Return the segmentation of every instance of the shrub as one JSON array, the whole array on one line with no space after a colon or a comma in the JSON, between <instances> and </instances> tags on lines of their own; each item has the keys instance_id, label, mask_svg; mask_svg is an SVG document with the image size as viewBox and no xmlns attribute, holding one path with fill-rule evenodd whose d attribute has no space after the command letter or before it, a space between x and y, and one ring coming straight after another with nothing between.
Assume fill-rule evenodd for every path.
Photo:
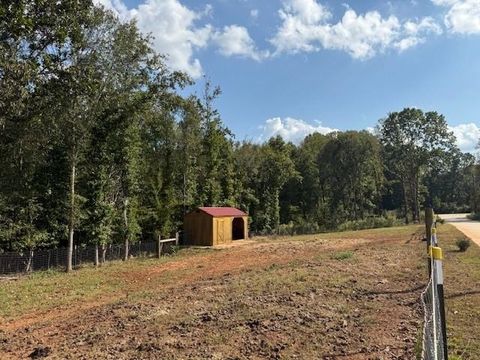
<instances>
[{"instance_id":1,"label":"shrub","mask_svg":"<svg viewBox=\"0 0 480 360\"><path fill-rule=\"evenodd\" d=\"M321 232L322 229L316 223L303 221L296 222L298 223L290 222L287 224L281 224L278 229L278 235L283 236L290 236L304 234L315 234Z\"/></svg>"},{"instance_id":2,"label":"shrub","mask_svg":"<svg viewBox=\"0 0 480 360\"><path fill-rule=\"evenodd\" d=\"M456 241L456 244L459 249L460 252L464 252L469 248L471 244L469 239L460 239Z\"/></svg>"},{"instance_id":3,"label":"shrub","mask_svg":"<svg viewBox=\"0 0 480 360\"><path fill-rule=\"evenodd\" d=\"M474 213L467 216L467 217L472 220L476 221L480 221L480 213Z\"/></svg>"},{"instance_id":4,"label":"shrub","mask_svg":"<svg viewBox=\"0 0 480 360\"><path fill-rule=\"evenodd\" d=\"M368 229L388 227L398 226L403 223L395 217L397 216L390 214L388 216L382 217L375 216L366 218L362 220L354 220L345 222L339 225L338 228L339 231L348 231L352 230L352 231Z\"/></svg>"}]
</instances>

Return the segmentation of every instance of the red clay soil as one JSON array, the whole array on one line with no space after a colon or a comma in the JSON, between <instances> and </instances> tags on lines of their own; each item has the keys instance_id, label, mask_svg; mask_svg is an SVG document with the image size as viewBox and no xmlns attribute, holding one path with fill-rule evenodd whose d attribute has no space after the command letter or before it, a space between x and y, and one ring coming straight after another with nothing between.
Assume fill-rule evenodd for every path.
<instances>
[{"instance_id":1,"label":"red clay soil","mask_svg":"<svg viewBox=\"0 0 480 360\"><path fill-rule=\"evenodd\" d=\"M77 302L67 307L26 314L0 326L0 359L42 358L59 359L278 359L288 358L309 359L413 359L421 316L419 299L425 280L422 258L424 248L415 233L410 239L401 234L384 238L376 234L359 239L320 240L313 237L304 241L261 242L218 250L204 251L169 262L127 272L122 270L115 275L124 282L123 290L101 296L89 302Z\"/></svg>"}]
</instances>

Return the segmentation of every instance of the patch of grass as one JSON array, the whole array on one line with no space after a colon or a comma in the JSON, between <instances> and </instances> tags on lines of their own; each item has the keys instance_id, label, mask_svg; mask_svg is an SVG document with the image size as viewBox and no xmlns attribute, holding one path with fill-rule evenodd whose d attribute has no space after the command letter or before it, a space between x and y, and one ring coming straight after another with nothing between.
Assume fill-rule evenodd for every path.
<instances>
[{"instance_id":1,"label":"patch of grass","mask_svg":"<svg viewBox=\"0 0 480 360\"><path fill-rule=\"evenodd\" d=\"M376 239L381 240L388 239L393 241L401 239L406 241L418 232L422 228L417 225L405 225L401 226L361 230L355 230L340 232L321 233L308 235L281 236L277 235L268 237L269 236L263 236L255 237L254 240L259 243L270 243L293 242L302 242L306 244L316 243L321 244L326 243L330 240L355 239Z\"/></svg>"},{"instance_id":2,"label":"patch of grass","mask_svg":"<svg viewBox=\"0 0 480 360\"><path fill-rule=\"evenodd\" d=\"M68 274L61 270L53 270L34 272L28 275L20 277L16 280L0 281L0 324L4 321L27 313L61 307L78 302L93 301L104 296L112 296L127 291L130 284L123 279L124 275L133 272L141 272L158 264L171 262L182 256L191 256L199 253L194 250L190 250L183 255L183 249L176 257L170 256L159 259L149 258L136 258L127 262L115 261L108 262L99 268L87 265ZM171 273L164 273L165 278ZM148 279L148 274L144 277Z\"/></svg>"},{"instance_id":3,"label":"patch of grass","mask_svg":"<svg viewBox=\"0 0 480 360\"><path fill-rule=\"evenodd\" d=\"M469 251L464 253L458 252L447 252L444 261L444 282L446 301L447 318L449 349L452 358L467 359L478 359L478 354L480 354L480 341L478 337L480 333L480 322L476 321L480 315L480 248L475 244L471 244ZM440 246L444 248L456 248L456 243L466 237L452 225L446 224L440 226L438 232Z\"/></svg>"},{"instance_id":4,"label":"patch of grass","mask_svg":"<svg viewBox=\"0 0 480 360\"><path fill-rule=\"evenodd\" d=\"M105 292L115 292L120 286L118 279L108 276L109 272L105 266L105 271L97 271L92 268L86 268L76 272L69 274L51 271L34 273L19 280L0 283L0 317L7 318L30 311L42 310L48 308L60 306L83 299L91 299Z\"/></svg>"},{"instance_id":5,"label":"patch of grass","mask_svg":"<svg viewBox=\"0 0 480 360\"><path fill-rule=\"evenodd\" d=\"M445 224L445 220L443 219L437 215L436 218L436 223L439 224Z\"/></svg>"},{"instance_id":6,"label":"patch of grass","mask_svg":"<svg viewBox=\"0 0 480 360\"><path fill-rule=\"evenodd\" d=\"M351 251L346 251L342 252L338 252L332 255L332 259L338 260L341 261L351 259L354 255L355 254Z\"/></svg>"}]
</instances>

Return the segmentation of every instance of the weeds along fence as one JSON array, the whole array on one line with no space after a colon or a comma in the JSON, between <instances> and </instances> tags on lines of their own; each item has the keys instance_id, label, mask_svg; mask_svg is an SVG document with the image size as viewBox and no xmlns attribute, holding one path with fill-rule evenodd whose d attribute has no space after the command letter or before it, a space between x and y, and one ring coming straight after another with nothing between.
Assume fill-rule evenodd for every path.
<instances>
[{"instance_id":1,"label":"weeds along fence","mask_svg":"<svg viewBox=\"0 0 480 360\"><path fill-rule=\"evenodd\" d=\"M438 245L438 240L436 230L436 225L432 208L426 210L426 234L428 257L429 281L421 296L424 312L424 320L422 350L422 360L448 360L448 355L446 325L446 321L443 286L443 269L442 265L443 257L443 251Z\"/></svg>"},{"instance_id":2,"label":"weeds along fence","mask_svg":"<svg viewBox=\"0 0 480 360\"><path fill-rule=\"evenodd\" d=\"M67 263L67 248L56 248L58 249L39 250L32 252L16 252L0 253L0 275L9 275L29 272L62 268L66 267ZM151 242L138 242L129 245L128 253L130 257L140 257L159 256L171 252L174 246L178 245L178 234L176 238L160 240ZM94 264L97 257L97 248L94 246L75 246L73 253L73 267L77 268L85 265ZM107 261L122 260L125 253L125 244L113 244L98 250L100 262Z\"/></svg>"}]
</instances>

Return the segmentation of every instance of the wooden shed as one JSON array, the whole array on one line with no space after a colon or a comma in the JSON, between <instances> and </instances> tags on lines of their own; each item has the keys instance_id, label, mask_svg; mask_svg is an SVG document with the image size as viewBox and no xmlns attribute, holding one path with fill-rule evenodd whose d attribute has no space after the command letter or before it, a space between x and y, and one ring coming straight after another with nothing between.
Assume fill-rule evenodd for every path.
<instances>
[{"instance_id":1,"label":"wooden shed","mask_svg":"<svg viewBox=\"0 0 480 360\"><path fill-rule=\"evenodd\" d=\"M242 240L248 238L248 215L239 209L228 207L201 207L186 215L184 219L184 240L186 244L191 245L212 246L230 243L235 240Z\"/></svg>"}]
</instances>

